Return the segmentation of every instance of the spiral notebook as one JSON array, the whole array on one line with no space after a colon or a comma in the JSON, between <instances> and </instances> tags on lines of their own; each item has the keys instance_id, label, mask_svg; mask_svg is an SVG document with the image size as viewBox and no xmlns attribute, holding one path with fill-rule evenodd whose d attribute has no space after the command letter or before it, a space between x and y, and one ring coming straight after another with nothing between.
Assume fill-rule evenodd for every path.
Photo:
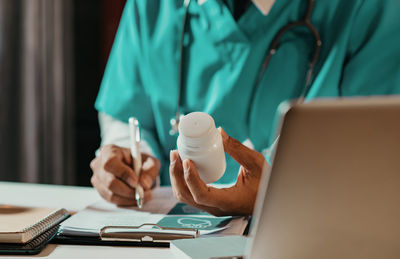
<instances>
[{"instance_id":1,"label":"spiral notebook","mask_svg":"<svg viewBox=\"0 0 400 259\"><path fill-rule=\"evenodd\" d=\"M62 221L69 216L68 212L64 209L39 208L23 207L4 205L0 205L0 243L27 243L44 232Z\"/></svg>"},{"instance_id":2,"label":"spiral notebook","mask_svg":"<svg viewBox=\"0 0 400 259\"><path fill-rule=\"evenodd\" d=\"M0 255L30 255L39 254L47 245L54 237L57 233L59 225L55 225L27 243L18 244L14 243L0 243Z\"/></svg>"}]
</instances>

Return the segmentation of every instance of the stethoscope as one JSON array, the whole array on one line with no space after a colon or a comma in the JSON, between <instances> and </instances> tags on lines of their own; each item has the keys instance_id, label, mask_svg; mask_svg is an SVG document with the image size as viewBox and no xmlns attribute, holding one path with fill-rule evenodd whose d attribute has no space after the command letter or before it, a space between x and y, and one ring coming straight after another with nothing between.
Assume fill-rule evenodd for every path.
<instances>
[{"instance_id":1,"label":"stethoscope","mask_svg":"<svg viewBox=\"0 0 400 259\"><path fill-rule=\"evenodd\" d=\"M315 2L315 0L308 0L308 4L305 17L301 20L290 23L280 29L272 41L266 54L266 57L259 72L254 89L253 89L251 97L253 99L260 82L272 56L275 54L280 44L280 41L283 35L288 31L294 28L303 26L309 29L314 37L315 45L314 52L309 63L308 70L306 76L306 81L298 100L302 101L308 92L312 77L314 67L318 60L322 43L319 33L315 26L310 21ZM183 70L184 50L184 46L183 42L189 16L189 12L188 11L191 0L184 0L185 13L183 19L183 25L180 36L180 43L179 48L180 52L179 71L179 83L176 114L170 121L171 126L170 135L172 136L177 134L180 120L183 115L181 115L179 110L181 103L181 95L183 87ZM251 105L249 105L248 114L250 114Z\"/></svg>"}]
</instances>

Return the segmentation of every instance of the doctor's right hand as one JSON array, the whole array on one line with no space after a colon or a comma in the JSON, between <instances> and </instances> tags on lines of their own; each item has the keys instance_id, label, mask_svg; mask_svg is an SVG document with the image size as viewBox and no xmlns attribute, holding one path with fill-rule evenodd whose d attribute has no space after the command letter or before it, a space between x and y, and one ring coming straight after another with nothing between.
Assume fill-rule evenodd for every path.
<instances>
[{"instance_id":1,"label":"doctor's right hand","mask_svg":"<svg viewBox=\"0 0 400 259\"><path fill-rule=\"evenodd\" d=\"M101 147L99 156L93 159L90 164L93 174L91 178L91 182L93 186L105 200L116 204L120 206L136 206L135 189L139 182L145 192L145 201L151 200L151 190L154 186L160 170L160 161L156 158L147 154L142 153L143 165L139 180L133 169L133 159L131 156L130 149L121 147L114 145L106 145Z\"/></svg>"},{"instance_id":2,"label":"doctor's right hand","mask_svg":"<svg viewBox=\"0 0 400 259\"><path fill-rule=\"evenodd\" d=\"M201 180L194 162L188 159L182 161L177 150L171 151L170 158L170 175L172 188L175 196L180 201L218 216L229 215L251 215L254 208L259 185L263 174L269 166L264 156L260 153L247 147L237 140L227 135L228 134L221 128L221 134L225 152L227 153L241 165L235 185L225 188L216 188L206 184Z\"/></svg>"}]
</instances>

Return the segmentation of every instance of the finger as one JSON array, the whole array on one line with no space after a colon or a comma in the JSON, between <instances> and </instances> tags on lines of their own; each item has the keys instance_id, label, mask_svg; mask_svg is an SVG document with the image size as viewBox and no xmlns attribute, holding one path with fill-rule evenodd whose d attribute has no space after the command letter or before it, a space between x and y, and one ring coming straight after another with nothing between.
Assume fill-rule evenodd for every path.
<instances>
[{"instance_id":1,"label":"finger","mask_svg":"<svg viewBox=\"0 0 400 259\"><path fill-rule=\"evenodd\" d=\"M195 202L186 184L186 182L183 176L183 170L182 161L179 155L178 151L175 150L170 152L170 162L171 160L170 168L170 172L171 184L173 191L175 197L180 201L192 206L200 209L217 216L225 215L219 208L215 208L207 206L204 206Z\"/></svg>"},{"instance_id":2,"label":"finger","mask_svg":"<svg viewBox=\"0 0 400 259\"><path fill-rule=\"evenodd\" d=\"M113 155L118 155L125 164L131 167L133 166L133 159L130 152L130 149L128 148L121 147L113 144L109 144L100 147L100 157L104 158L102 159L106 159L109 157Z\"/></svg>"},{"instance_id":3,"label":"finger","mask_svg":"<svg viewBox=\"0 0 400 259\"><path fill-rule=\"evenodd\" d=\"M108 201L116 204L120 206L137 206L137 202L135 196L135 190L131 188L118 179L114 177L115 181L119 181L122 185L113 184L109 187L103 184L105 180L99 180L99 176L93 175L91 179L92 184L103 198ZM144 196L145 202L152 200L152 190L144 190ZM129 189L129 191L125 190L123 194L120 186L124 186ZM116 188L111 186L114 185ZM124 187L121 188L124 189Z\"/></svg>"},{"instance_id":4,"label":"finger","mask_svg":"<svg viewBox=\"0 0 400 259\"><path fill-rule=\"evenodd\" d=\"M119 194L114 193L105 186L107 185L101 184L102 182L97 175L93 175L91 181L93 185L99 193L101 197L109 202L113 203L120 206L132 206L136 205L136 200L132 197L133 198L128 198L117 195Z\"/></svg>"},{"instance_id":5,"label":"finger","mask_svg":"<svg viewBox=\"0 0 400 259\"><path fill-rule=\"evenodd\" d=\"M133 169L129 167L121 162L117 160L116 160L112 162L107 162L104 166L105 171L113 174L131 187L134 188L136 187L138 182L138 178Z\"/></svg>"},{"instance_id":6,"label":"finger","mask_svg":"<svg viewBox=\"0 0 400 259\"><path fill-rule=\"evenodd\" d=\"M137 206L137 201L135 199L131 199L124 197L118 195L114 193L112 193L108 201L115 204L119 206Z\"/></svg>"},{"instance_id":7,"label":"finger","mask_svg":"<svg viewBox=\"0 0 400 259\"><path fill-rule=\"evenodd\" d=\"M118 147L118 150L122 157L123 162L130 167L133 168L133 158L131 154L131 152L129 148Z\"/></svg>"},{"instance_id":8,"label":"finger","mask_svg":"<svg viewBox=\"0 0 400 259\"><path fill-rule=\"evenodd\" d=\"M186 159L183 163L184 173L184 178L188 188L195 202L200 205L211 207L216 207L225 210L225 206L229 206L234 203L235 197L236 196L231 194L233 193L228 191L230 189L219 189L208 186L203 182L199 176L196 168L194 163L190 160Z\"/></svg>"},{"instance_id":9,"label":"finger","mask_svg":"<svg viewBox=\"0 0 400 259\"><path fill-rule=\"evenodd\" d=\"M101 159L99 157L95 157L90 163L90 167L93 173L95 173L96 170L98 166Z\"/></svg>"},{"instance_id":10,"label":"finger","mask_svg":"<svg viewBox=\"0 0 400 259\"><path fill-rule=\"evenodd\" d=\"M145 202L149 202L152 198L152 194L151 190L148 190L144 192L144 200ZM135 206L136 208L137 204L137 200L135 198L133 201L125 204L124 203L116 204L119 206Z\"/></svg>"},{"instance_id":11,"label":"finger","mask_svg":"<svg viewBox=\"0 0 400 259\"><path fill-rule=\"evenodd\" d=\"M118 150L114 150L104 155L103 160L103 167L106 172L114 174L115 176L119 178L133 188L136 187L138 180L137 176L132 168L127 165L127 164L122 161L126 159L124 153L120 149Z\"/></svg>"},{"instance_id":12,"label":"finger","mask_svg":"<svg viewBox=\"0 0 400 259\"><path fill-rule=\"evenodd\" d=\"M135 193L134 189L129 186L125 183L120 180L120 179L109 173L105 173L105 177L104 178L103 183L107 189L116 194L122 197L124 197L130 199L134 199L135 195Z\"/></svg>"},{"instance_id":13,"label":"finger","mask_svg":"<svg viewBox=\"0 0 400 259\"><path fill-rule=\"evenodd\" d=\"M144 188L142 189L147 190L151 189L155 181L149 172L147 171L143 172L142 172L139 179L139 184Z\"/></svg>"},{"instance_id":14,"label":"finger","mask_svg":"<svg viewBox=\"0 0 400 259\"><path fill-rule=\"evenodd\" d=\"M221 128L219 128L223 140L224 150L241 165L246 169L250 171L257 171L255 172L261 171L262 167L265 166L265 160L264 156L260 153L249 148L244 145L239 141L231 137Z\"/></svg>"},{"instance_id":15,"label":"finger","mask_svg":"<svg viewBox=\"0 0 400 259\"><path fill-rule=\"evenodd\" d=\"M187 188L185 181L183 177L183 170L182 163L181 159L177 150L174 150L170 152L170 168L169 168L171 184L173 191L175 197L179 200L185 202L190 202L191 199L189 190Z\"/></svg>"}]
</instances>

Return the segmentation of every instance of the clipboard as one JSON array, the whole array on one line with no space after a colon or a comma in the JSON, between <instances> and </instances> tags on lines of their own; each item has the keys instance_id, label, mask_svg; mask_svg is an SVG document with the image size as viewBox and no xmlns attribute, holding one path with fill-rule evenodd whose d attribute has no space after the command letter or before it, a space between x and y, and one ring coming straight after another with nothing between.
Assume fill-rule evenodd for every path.
<instances>
[{"instance_id":1,"label":"clipboard","mask_svg":"<svg viewBox=\"0 0 400 259\"><path fill-rule=\"evenodd\" d=\"M198 237L199 233L198 229L178 228L170 228L162 227L156 224L151 224L147 223L139 226L106 226L101 229L98 236L75 236L63 235L62 232L57 233L56 237L52 241L52 243L61 244L87 245L126 246L160 247L169 247L172 240L181 239L190 239Z\"/></svg>"}]
</instances>

